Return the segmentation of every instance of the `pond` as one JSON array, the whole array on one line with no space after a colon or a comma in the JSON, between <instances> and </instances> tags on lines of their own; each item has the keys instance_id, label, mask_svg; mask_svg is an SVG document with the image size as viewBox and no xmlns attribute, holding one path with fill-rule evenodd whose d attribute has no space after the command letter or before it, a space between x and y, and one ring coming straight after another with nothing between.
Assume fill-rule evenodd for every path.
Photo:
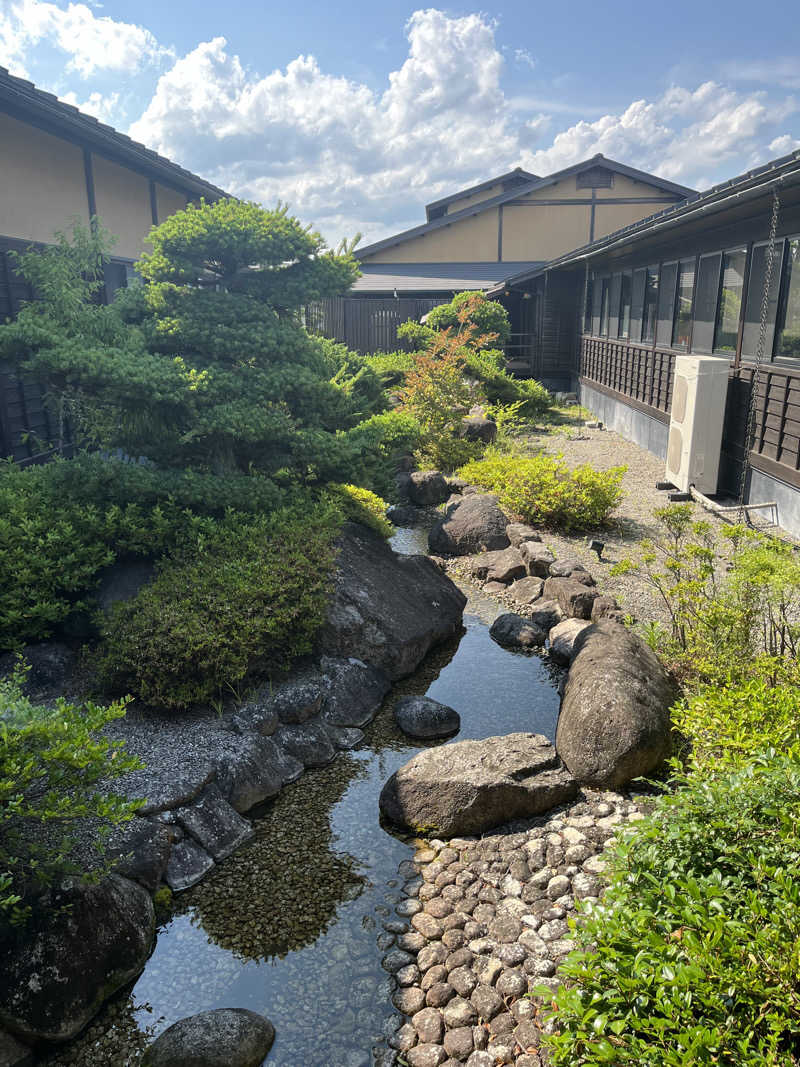
<instances>
[{"instance_id":1,"label":"pond","mask_svg":"<svg viewBox=\"0 0 800 1067\"><path fill-rule=\"evenodd\" d=\"M460 637L432 653L417 672L394 687L358 750L343 754L326 769L308 772L265 805L255 821L256 838L218 867L202 883L176 898L173 913L160 929L154 953L129 995L117 997L79 1041L45 1062L53 1065L134 1064L151 1037L182 1017L215 1007L244 1007L266 1014L276 1027L276 1041L266 1063L271 1067L383 1067L395 1061L386 1041L398 1019L391 1004L392 980L381 968L381 958L401 928L393 907L402 897L398 868L414 854L412 841L390 832L379 823L378 796L387 778L421 748L396 730L391 709L399 694L424 693L457 709L461 716L460 740L522 730L554 735L559 705L559 672L543 657L510 653L491 641L487 627L499 610L495 601L471 598ZM425 530L400 530L394 544L398 551L424 551Z\"/></svg>"}]
</instances>

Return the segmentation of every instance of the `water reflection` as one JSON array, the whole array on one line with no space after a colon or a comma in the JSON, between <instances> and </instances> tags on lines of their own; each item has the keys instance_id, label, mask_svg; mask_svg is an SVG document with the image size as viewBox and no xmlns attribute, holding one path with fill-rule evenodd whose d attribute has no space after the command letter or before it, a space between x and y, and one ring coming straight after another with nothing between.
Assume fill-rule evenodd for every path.
<instances>
[{"instance_id":1,"label":"water reflection","mask_svg":"<svg viewBox=\"0 0 800 1067\"><path fill-rule=\"evenodd\" d=\"M223 863L205 882L178 898L175 915L161 932L153 956L132 992L109 1005L87 1035L49 1065L137 1064L144 1043L132 1028L133 1020L157 1033L181 1017L214 1007L237 1006L265 1013L276 1026L276 1041L266 1063L271 1067L371 1067L394 1062L386 1040L392 1017L390 980L381 967L381 957L392 942L400 884L396 878L397 866L412 853L407 841L380 828L377 797L386 779L420 748L397 730L392 717L392 705L400 694L425 693L456 708L462 717L458 740L527 729L553 736L558 712L557 672L541 657L509 653L490 640L486 623L498 609L495 601L470 602L463 635L434 651L416 673L395 687L373 724L367 727L364 748L342 756L328 768L306 774L266 806L256 821L255 841Z\"/></svg>"}]
</instances>

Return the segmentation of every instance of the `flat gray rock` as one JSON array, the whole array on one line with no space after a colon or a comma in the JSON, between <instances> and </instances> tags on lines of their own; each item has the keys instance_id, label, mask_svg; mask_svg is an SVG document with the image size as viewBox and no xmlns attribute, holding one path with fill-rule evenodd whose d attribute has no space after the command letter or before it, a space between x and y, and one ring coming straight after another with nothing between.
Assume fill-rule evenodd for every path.
<instances>
[{"instance_id":1,"label":"flat gray rock","mask_svg":"<svg viewBox=\"0 0 800 1067\"><path fill-rule=\"evenodd\" d=\"M591 786L616 789L634 778L650 773L660 765L669 753L671 739L669 710L676 696L675 688L653 652L635 635L618 623L602 619L582 631L575 641L575 654L566 684L557 728L556 745L562 759L576 779Z\"/></svg>"},{"instance_id":2,"label":"flat gray rock","mask_svg":"<svg viewBox=\"0 0 800 1067\"><path fill-rule=\"evenodd\" d=\"M253 828L222 796L217 786L212 784L191 804L177 809L174 813L175 820L183 829L188 834L218 862L228 857L236 848L253 835Z\"/></svg>"},{"instance_id":3,"label":"flat gray rock","mask_svg":"<svg viewBox=\"0 0 800 1067\"><path fill-rule=\"evenodd\" d=\"M307 768L321 768L332 762L336 755L336 749L326 729L326 725L321 720L300 725L290 725L282 726L275 735L275 741L288 755L302 763Z\"/></svg>"},{"instance_id":4,"label":"flat gray rock","mask_svg":"<svg viewBox=\"0 0 800 1067\"><path fill-rule=\"evenodd\" d=\"M508 590L509 595L518 603L522 605L528 605L533 603L541 598L543 587L543 579L533 576L521 578L513 583Z\"/></svg>"},{"instance_id":5,"label":"flat gray rock","mask_svg":"<svg viewBox=\"0 0 800 1067\"><path fill-rule=\"evenodd\" d=\"M326 723L339 727L362 727L372 721L391 686L391 681L384 671L355 658L344 659L323 657L320 666L323 680L324 698L322 717Z\"/></svg>"},{"instance_id":6,"label":"flat gray rock","mask_svg":"<svg viewBox=\"0 0 800 1067\"><path fill-rule=\"evenodd\" d=\"M555 600L565 616L573 618L590 619L594 600L599 596L599 592L595 589L584 584L574 578L556 577L550 577L544 582L543 596L548 599Z\"/></svg>"},{"instance_id":7,"label":"flat gray rock","mask_svg":"<svg viewBox=\"0 0 800 1067\"><path fill-rule=\"evenodd\" d=\"M394 708L394 719L401 730L410 737L422 739L432 739L451 736L460 730L460 716L453 708L424 696L406 696L398 699Z\"/></svg>"},{"instance_id":8,"label":"flat gray rock","mask_svg":"<svg viewBox=\"0 0 800 1067\"><path fill-rule=\"evenodd\" d=\"M212 857L195 841L187 837L173 845L164 875L164 879L169 887L175 892L181 892L198 883L215 865Z\"/></svg>"},{"instance_id":9,"label":"flat gray rock","mask_svg":"<svg viewBox=\"0 0 800 1067\"><path fill-rule=\"evenodd\" d=\"M538 814L572 798L576 794L577 783L561 764L555 749L543 735L516 733L482 740L457 742L421 751L390 778L380 794L380 809L390 821L419 833L444 837L477 834L513 819Z\"/></svg>"},{"instance_id":10,"label":"flat gray rock","mask_svg":"<svg viewBox=\"0 0 800 1067\"><path fill-rule=\"evenodd\" d=\"M506 529L506 533L512 546L518 547L525 542L541 542L541 535L530 525L523 523L509 523Z\"/></svg>"},{"instance_id":11,"label":"flat gray rock","mask_svg":"<svg viewBox=\"0 0 800 1067\"><path fill-rule=\"evenodd\" d=\"M204 1012L178 1021L162 1033L145 1053L142 1061L143 1067L259 1067L272 1046L275 1034L272 1024L264 1017L248 1010L227 1008Z\"/></svg>"},{"instance_id":12,"label":"flat gray rock","mask_svg":"<svg viewBox=\"0 0 800 1067\"><path fill-rule=\"evenodd\" d=\"M270 738L257 733L240 736L236 753L228 755L220 764L217 775L217 786L237 812L243 813L267 799L277 795L284 783L280 762L276 757L276 747Z\"/></svg>"}]
</instances>

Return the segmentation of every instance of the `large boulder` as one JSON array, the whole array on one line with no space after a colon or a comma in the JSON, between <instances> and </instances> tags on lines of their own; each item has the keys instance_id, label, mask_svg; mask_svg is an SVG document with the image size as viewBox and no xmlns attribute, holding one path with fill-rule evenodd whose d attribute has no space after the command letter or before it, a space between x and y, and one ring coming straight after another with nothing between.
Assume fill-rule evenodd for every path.
<instances>
[{"instance_id":1,"label":"large boulder","mask_svg":"<svg viewBox=\"0 0 800 1067\"><path fill-rule=\"evenodd\" d=\"M494 442L497 436L497 425L495 421L481 415L469 415L462 420L461 429L461 436L468 440L477 441L489 444Z\"/></svg>"},{"instance_id":2,"label":"large boulder","mask_svg":"<svg viewBox=\"0 0 800 1067\"><path fill-rule=\"evenodd\" d=\"M394 708L395 721L401 730L410 737L425 739L434 739L450 736L458 732L460 725L460 716L453 708L424 696L406 696L398 699Z\"/></svg>"},{"instance_id":3,"label":"large boulder","mask_svg":"<svg viewBox=\"0 0 800 1067\"><path fill-rule=\"evenodd\" d=\"M318 652L334 657L355 658L382 669L392 681L412 673L432 647L453 636L459 631L466 598L450 579L424 555L404 556L396 554L380 536L360 525L347 524L340 540L333 595L328 614L317 640Z\"/></svg>"},{"instance_id":4,"label":"large boulder","mask_svg":"<svg viewBox=\"0 0 800 1067\"><path fill-rule=\"evenodd\" d=\"M577 780L590 786L616 789L634 778L650 773L660 765L670 751L670 707L676 696L675 688L653 652L635 635L618 623L602 620L579 633L574 646L575 654L566 684L557 728L556 747L563 761Z\"/></svg>"},{"instance_id":5,"label":"large boulder","mask_svg":"<svg viewBox=\"0 0 800 1067\"><path fill-rule=\"evenodd\" d=\"M570 578L587 586L595 586L595 580L587 569L579 561L566 559L568 560L556 560L550 567L549 572L551 577L561 577Z\"/></svg>"},{"instance_id":6,"label":"large boulder","mask_svg":"<svg viewBox=\"0 0 800 1067\"><path fill-rule=\"evenodd\" d=\"M528 575L545 578L549 576L551 566L555 560L553 553L539 542L531 541L522 541L518 548L527 568Z\"/></svg>"},{"instance_id":7,"label":"large boulder","mask_svg":"<svg viewBox=\"0 0 800 1067\"><path fill-rule=\"evenodd\" d=\"M432 553L448 556L460 556L507 548L510 543L506 531L508 520L498 505L497 498L491 494L475 493L459 498L449 505L443 518L436 523L429 533L429 548Z\"/></svg>"},{"instance_id":8,"label":"large boulder","mask_svg":"<svg viewBox=\"0 0 800 1067\"><path fill-rule=\"evenodd\" d=\"M592 623L587 621L573 618L568 618L559 623L549 631L549 653L552 660L559 664L566 666L570 664L575 654L575 644L580 633Z\"/></svg>"},{"instance_id":9,"label":"large boulder","mask_svg":"<svg viewBox=\"0 0 800 1067\"><path fill-rule=\"evenodd\" d=\"M472 575L480 580L499 582L504 584L526 575L526 567L518 550L512 547L504 549L483 553L473 560L471 569Z\"/></svg>"},{"instance_id":10,"label":"large boulder","mask_svg":"<svg viewBox=\"0 0 800 1067\"><path fill-rule=\"evenodd\" d=\"M577 783L561 764L554 748L543 735L515 733L476 741L461 741L425 750L417 754L388 780L380 795L380 809L391 822L417 832L444 837L477 834L513 819L536 815L572 798L576 794Z\"/></svg>"},{"instance_id":11,"label":"large boulder","mask_svg":"<svg viewBox=\"0 0 800 1067\"><path fill-rule=\"evenodd\" d=\"M272 1024L264 1017L248 1010L227 1008L207 1011L178 1021L161 1034L145 1053L142 1061L143 1067L259 1067L272 1046L275 1034Z\"/></svg>"},{"instance_id":12,"label":"large boulder","mask_svg":"<svg viewBox=\"0 0 800 1067\"><path fill-rule=\"evenodd\" d=\"M496 618L490 628L490 637L497 643L505 648L517 650L527 650L543 646L547 636L544 630L533 623L529 619L514 613L503 613Z\"/></svg>"},{"instance_id":13,"label":"large boulder","mask_svg":"<svg viewBox=\"0 0 800 1067\"><path fill-rule=\"evenodd\" d=\"M522 605L530 605L541 598L543 586L543 579L532 576L519 579L512 584L508 590L509 594L513 600Z\"/></svg>"},{"instance_id":14,"label":"large boulder","mask_svg":"<svg viewBox=\"0 0 800 1067\"><path fill-rule=\"evenodd\" d=\"M11 938L1 947L3 964L0 970L0 1025L25 1040L62 1042L71 1038L85 1026L107 998L141 972L149 954L155 930L154 908L150 895L142 886L114 874L94 885L71 880L53 892L50 906L39 916L25 937Z\"/></svg>"},{"instance_id":15,"label":"large boulder","mask_svg":"<svg viewBox=\"0 0 800 1067\"><path fill-rule=\"evenodd\" d=\"M523 523L509 523L506 529L507 535L512 546L517 547L526 542L541 542L540 534L530 525Z\"/></svg>"},{"instance_id":16,"label":"large boulder","mask_svg":"<svg viewBox=\"0 0 800 1067\"><path fill-rule=\"evenodd\" d=\"M409 498L413 504L421 507L437 505L446 501L451 494L451 487L443 474L438 471L418 471L410 474L406 489Z\"/></svg>"}]
</instances>

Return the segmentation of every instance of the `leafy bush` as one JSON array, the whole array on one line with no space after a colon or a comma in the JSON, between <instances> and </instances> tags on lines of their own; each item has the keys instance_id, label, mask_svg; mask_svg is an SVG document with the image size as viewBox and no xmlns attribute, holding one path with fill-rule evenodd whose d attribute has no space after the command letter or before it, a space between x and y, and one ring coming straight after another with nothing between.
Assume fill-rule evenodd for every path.
<instances>
[{"instance_id":1,"label":"leafy bush","mask_svg":"<svg viewBox=\"0 0 800 1067\"><path fill-rule=\"evenodd\" d=\"M682 700L672 710L673 726L688 745L689 765L698 772L746 763L759 751L771 746L783 752L800 742L800 671L796 659L778 661L766 658L750 663L751 676L745 680L704 686Z\"/></svg>"},{"instance_id":2,"label":"leafy bush","mask_svg":"<svg viewBox=\"0 0 800 1067\"><path fill-rule=\"evenodd\" d=\"M547 1040L553 1067L678 1067L719 1064L753 1067L796 1064L800 1045L800 992L796 981L800 958L800 765L796 749L788 756L769 751L747 764L716 774L679 778L675 793L662 797L653 816L645 820L610 853L613 875L603 902L584 917L574 936L581 951L569 957L560 970L568 983L557 992L554 1003L557 1034Z\"/></svg>"},{"instance_id":3,"label":"leafy bush","mask_svg":"<svg viewBox=\"0 0 800 1067\"><path fill-rule=\"evenodd\" d=\"M618 467L599 472L586 464L570 470L560 458L543 455L523 457L494 454L467 464L458 472L466 480L497 495L502 507L534 525L556 527L566 530L592 529L603 524L621 498L621 480L626 468Z\"/></svg>"},{"instance_id":4,"label":"leafy bush","mask_svg":"<svg viewBox=\"0 0 800 1067\"><path fill-rule=\"evenodd\" d=\"M387 406L382 379L366 357L348 349L345 345L326 338L315 338L330 374L330 381L342 394L345 403L342 413L342 426L353 425L375 413L383 411Z\"/></svg>"},{"instance_id":5,"label":"leafy bush","mask_svg":"<svg viewBox=\"0 0 800 1067\"><path fill-rule=\"evenodd\" d=\"M394 532L394 527L386 516L387 505L383 499L366 489L353 485L346 484L329 486L329 493L342 510L344 520L365 525L386 539L390 538Z\"/></svg>"},{"instance_id":6,"label":"leafy bush","mask_svg":"<svg viewBox=\"0 0 800 1067\"><path fill-rule=\"evenodd\" d=\"M379 352L365 357L367 364L379 378L384 388L390 390L404 383L406 373L413 368L413 355L409 352L401 351L393 352Z\"/></svg>"},{"instance_id":7,"label":"leafy bush","mask_svg":"<svg viewBox=\"0 0 800 1067\"><path fill-rule=\"evenodd\" d=\"M398 337L421 349L428 346L437 332L447 329L459 330L464 323L473 328L477 342L476 347L485 348L497 344L501 346L508 341L510 334L510 322L507 310L499 302L488 300L483 294L474 292L463 292L455 295L449 303L439 305L428 312L425 324L409 320L398 328Z\"/></svg>"},{"instance_id":8,"label":"leafy bush","mask_svg":"<svg viewBox=\"0 0 800 1067\"><path fill-rule=\"evenodd\" d=\"M679 675L708 680L747 677L753 663L761 657L795 658L800 647L800 562L788 544L738 525L715 527L706 520L695 521L690 505L671 505L654 511L660 530L657 536L642 543L640 557L615 564L610 574L636 574L657 593L671 621L669 634L651 626L649 639Z\"/></svg>"},{"instance_id":9,"label":"leafy bush","mask_svg":"<svg viewBox=\"0 0 800 1067\"><path fill-rule=\"evenodd\" d=\"M23 470L10 463L0 465L0 573L4 574L0 592L0 649L20 648L25 642L48 637L70 614L85 610L99 570L123 554L151 555L198 535L210 523L167 501L162 504L143 508L135 503L120 504L99 496L94 500L64 491L63 477L73 461L56 460L47 465Z\"/></svg>"},{"instance_id":10,"label":"leafy bush","mask_svg":"<svg viewBox=\"0 0 800 1067\"><path fill-rule=\"evenodd\" d=\"M505 358L502 352L494 350L468 351L465 357L465 366L467 374L477 379L490 403L501 405L520 403L519 412L530 420L545 413L551 405L552 399L548 391L538 382L532 379L518 379L509 374L505 369Z\"/></svg>"},{"instance_id":11,"label":"leafy bush","mask_svg":"<svg viewBox=\"0 0 800 1067\"><path fill-rule=\"evenodd\" d=\"M415 417L406 411L393 410L369 417L348 433L353 440L355 451L359 457L358 463L354 466L353 477L357 476L359 481L370 486L383 497L392 499L395 492L395 476L400 459L414 452L421 440L421 428Z\"/></svg>"},{"instance_id":12,"label":"leafy bush","mask_svg":"<svg viewBox=\"0 0 800 1067\"><path fill-rule=\"evenodd\" d=\"M101 830L94 847L101 852L104 832L131 817L139 805L107 792L98 783L121 776L140 764L125 754L123 743L110 741L100 733L104 726L125 713L125 701L104 708L90 702L80 707L59 698L54 707L34 706L22 693L25 672L18 668L8 677L0 678L0 929L26 920L34 895L66 873L78 873L70 857L77 821L89 818L101 819Z\"/></svg>"},{"instance_id":13,"label":"leafy bush","mask_svg":"<svg viewBox=\"0 0 800 1067\"><path fill-rule=\"evenodd\" d=\"M342 506L329 500L318 505L282 510L270 516L246 517L232 513L191 550L177 551L164 561L156 578L131 600L116 605L105 630L103 651L99 665L104 680L119 691L130 691L148 703L177 709L195 702L217 701L223 695L236 692L247 675L264 675L287 666L293 658L311 649L313 637L324 618L335 554L334 543L342 522Z\"/></svg>"},{"instance_id":14,"label":"leafy bush","mask_svg":"<svg viewBox=\"0 0 800 1067\"><path fill-rule=\"evenodd\" d=\"M470 441L461 435L463 417L477 397L464 378L464 359L457 339L445 331L437 334L428 352L415 354L413 368L406 376L406 384L402 392L402 410L411 414L421 427L420 442L415 455L421 466L434 468L449 472L482 451L480 442Z\"/></svg>"}]
</instances>

